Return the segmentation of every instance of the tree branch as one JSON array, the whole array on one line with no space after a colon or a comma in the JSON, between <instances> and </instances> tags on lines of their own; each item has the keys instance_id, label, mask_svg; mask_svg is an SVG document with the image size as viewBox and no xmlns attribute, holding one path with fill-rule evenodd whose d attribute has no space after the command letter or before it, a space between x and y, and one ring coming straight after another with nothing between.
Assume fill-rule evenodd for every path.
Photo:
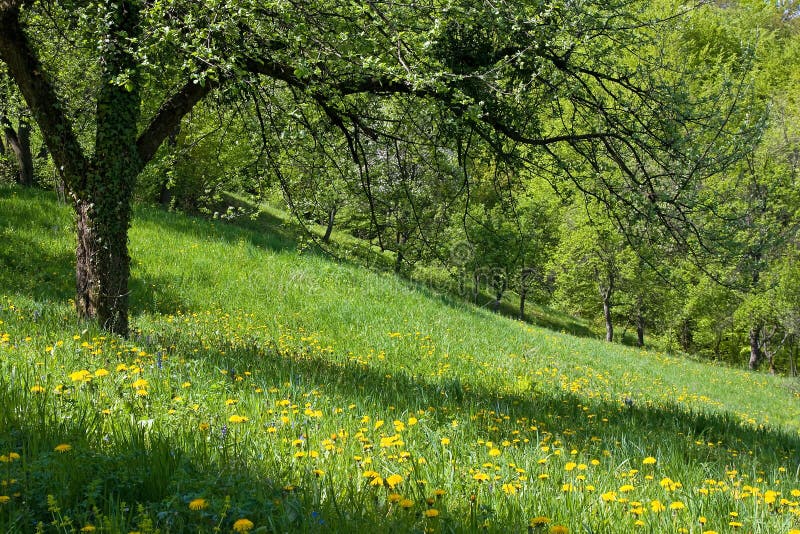
<instances>
[{"instance_id":1,"label":"tree branch","mask_svg":"<svg viewBox=\"0 0 800 534\"><path fill-rule=\"evenodd\" d=\"M152 159L160 146L167 137L172 134L183 118L195 105L212 91L219 84L207 79L204 84L194 81L190 81L169 97L160 107L147 126L138 138L136 143L140 161L142 168Z\"/></svg>"},{"instance_id":2,"label":"tree branch","mask_svg":"<svg viewBox=\"0 0 800 534\"><path fill-rule=\"evenodd\" d=\"M40 61L30 44L19 19L19 1L0 1L0 58L7 66L42 131L46 143L69 189L74 192L82 189L87 165L87 161L70 121L64 111L65 107L57 95L53 86L45 76Z\"/></svg>"}]
</instances>

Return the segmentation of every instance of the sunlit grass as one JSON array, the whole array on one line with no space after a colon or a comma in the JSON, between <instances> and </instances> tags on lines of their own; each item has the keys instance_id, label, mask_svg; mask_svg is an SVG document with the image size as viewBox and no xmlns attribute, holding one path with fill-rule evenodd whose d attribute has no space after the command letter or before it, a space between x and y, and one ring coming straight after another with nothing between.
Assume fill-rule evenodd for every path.
<instances>
[{"instance_id":1,"label":"sunlit grass","mask_svg":"<svg viewBox=\"0 0 800 534\"><path fill-rule=\"evenodd\" d=\"M395 278L298 251L285 239L140 208L132 233L134 331L129 341L111 337L75 320L70 306L72 242L69 210L39 193L0 189L0 237L10 246L2 248L0 335L0 526L5 531L44 531L166 532L229 531L292 532L459 532L464 531L547 532L563 525L571 532L789 532L800 527L799 398L789 380L556 334L464 306Z\"/></svg>"}]
</instances>

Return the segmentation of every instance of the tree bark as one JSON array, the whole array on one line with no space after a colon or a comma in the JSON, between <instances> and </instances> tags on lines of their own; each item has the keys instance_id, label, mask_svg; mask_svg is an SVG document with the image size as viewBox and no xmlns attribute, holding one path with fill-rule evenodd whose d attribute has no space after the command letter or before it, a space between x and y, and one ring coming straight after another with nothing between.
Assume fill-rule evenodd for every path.
<instances>
[{"instance_id":1,"label":"tree bark","mask_svg":"<svg viewBox=\"0 0 800 534\"><path fill-rule=\"evenodd\" d=\"M16 181L21 185L28 187L34 185L33 158L30 146L30 125L25 119L20 119L18 128L15 130L7 117L2 117L3 128L6 141L15 156L17 167L17 172Z\"/></svg>"},{"instance_id":2,"label":"tree bark","mask_svg":"<svg viewBox=\"0 0 800 534\"><path fill-rule=\"evenodd\" d=\"M527 292L527 289L523 287L520 291L519 296L520 296L519 319L523 321L525 320L525 308Z\"/></svg>"},{"instance_id":3,"label":"tree bark","mask_svg":"<svg viewBox=\"0 0 800 534\"><path fill-rule=\"evenodd\" d=\"M749 366L750 370L757 370L761 362L762 358L760 343L760 324L751 328L749 332L750 353Z\"/></svg>"},{"instance_id":4,"label":"tree bark","mask_svg":"<svg viewBox=\"0 0 800 534\"><path fill-rule=\"evenodd\" d=\"M336 206L332 206L328 213L328 219L325 233L323 237L323 242L327 243L330 239L334 227L335 217L338 211Z\"/></svg>"},{"instance_id":5,"label":"tree bark","mask_svg":"<svg viewBox=\"0 0 800 534\"><path fill-rule=\"evenodd\" d=\"M92 203L86 200L77 200L75 206L76 210L78 243L76 254L76 308L79 316L88 319L96 319L100 326L109 331L125 336L128 332L128 281L130 273L130 259L127 246L127 222L121 221L108 225L108 218L101 215Z\"/></svg>"},{"instance_id":6,"label":"tree bark","mask_svg":"<svg viewBox=\"0 0 800 534\"><path fill-rule=\"evenodd\" d=\"M639 347L644 347L645 324L645 320L644 315L642 309L642 304L641 299L638 299L636 317L637 343Z\"/></svg>"},{"instance_id":7,"label":"tree bark","mask_svg":"<svg viewBox=\"0 0 800 534\"><path fill-rule=\"evenodd\" d=\"M603 298L603 307L604 317L606 329L606 342L613 342L613 326L611 310L611 306L610 299L607 293L604 293Z\"/></svg>"},{"instance_id":8,"label":"tree bark","mask_svg":"<svg viewBox=\"0 0 800 534\"><path fill-rule=\"evenodd\" d=\"M131 205L134 182L142 167L137 148L137 125L140 113L140 96L135 75L130 75L136 64L134 58L124 45L115 41L115 36L120 33L134 37L138 29L138 4L134 2L122 2L109 9L109 35L103 53L102 85L97 99L95 153L84 181L86 188L75 195L78 238L76 257L76 305L79 315L88 319L95 318L104 329L124 336L128 335L128 281L130 273L130 258L127 245L127 238L131 217ZM128 75L132 78L126 88L115 81L121 75Z\"/></svg>"}]
</instances>

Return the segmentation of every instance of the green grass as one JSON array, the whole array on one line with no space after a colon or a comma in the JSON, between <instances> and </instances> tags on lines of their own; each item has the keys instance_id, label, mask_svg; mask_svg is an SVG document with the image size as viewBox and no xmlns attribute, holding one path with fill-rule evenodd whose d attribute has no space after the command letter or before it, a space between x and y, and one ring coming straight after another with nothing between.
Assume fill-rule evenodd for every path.
<instances>
[{"instance_id":1,"label":"green grass","mask_svg":"<svg viewBox=\"0 0 800 534\"><path fill-rule=\"evenodd\" d=\"M131 234L133 335L126 341L75 320L71 306L74 239L69 209L40 192L0 188L0 472L0 530L70 532L90 527L106 532L230 532L241 518L253 522L252 532L544 532L559 524L574 532L728 532L785 533L800 527L800 401L795 381L555 333L468 306L398 278L298 250L289 235L276 235L139 207ZM547 517L546 527L530 527L532 518Z\"/></svg>"}]
</instances>

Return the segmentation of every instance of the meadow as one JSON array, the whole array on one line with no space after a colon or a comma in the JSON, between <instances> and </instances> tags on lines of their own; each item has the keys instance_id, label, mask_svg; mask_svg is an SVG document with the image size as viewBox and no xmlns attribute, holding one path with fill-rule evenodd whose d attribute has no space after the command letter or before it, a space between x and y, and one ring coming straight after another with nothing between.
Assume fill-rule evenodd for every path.
<instances>
[{"instance_id":1,"label":"meadow","mask_svg":"<svg viewBox=\"0 0 800 534\"><path fill-rule=\"evenodd\" d=\"M139 207L131 233L133 330L129 340L111 336L76 319L72 308L74 235L70 210L46 193L2 187L0 197L0 530L7 532L565 532L800 533L800 384L795 380L567 335L495 315L394 277L306 251L286 236Z\"/></svg>"}]
</instances>

